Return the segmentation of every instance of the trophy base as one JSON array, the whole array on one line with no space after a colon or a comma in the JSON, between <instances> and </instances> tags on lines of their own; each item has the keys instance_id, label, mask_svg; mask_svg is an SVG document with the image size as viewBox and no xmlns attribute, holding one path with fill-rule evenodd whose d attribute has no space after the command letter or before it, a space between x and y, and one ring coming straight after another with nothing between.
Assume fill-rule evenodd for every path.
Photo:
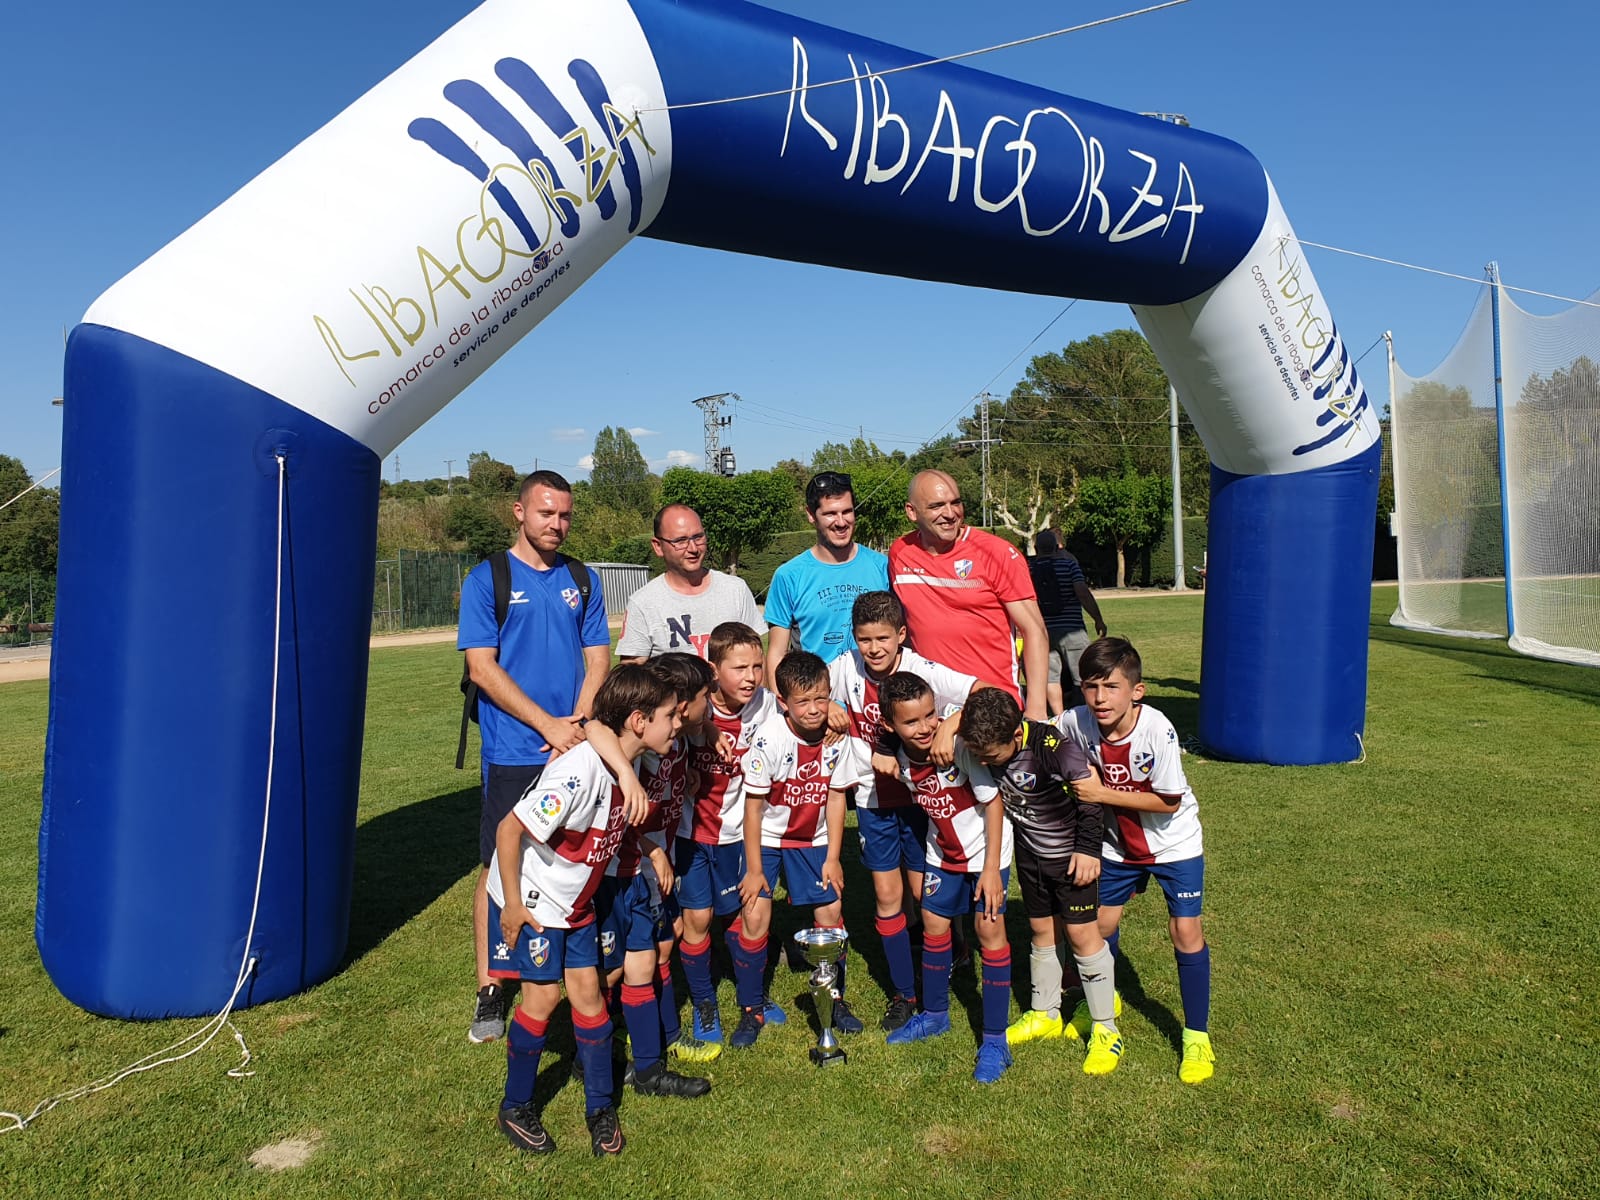
<instances>
[{"instance_id":1,"label":"trophy base","mask_svg":"<svg viewBox=\"0 0 1600 1200\"><path fill-rule=\"evenodd\" d=\"M824 1049L817 1047L812 1047L809 1052L812 1063L819 1067L824 1067L844 1064L847 1057L845 1051L840 1048Z\"/></svg>"}]
</instances>

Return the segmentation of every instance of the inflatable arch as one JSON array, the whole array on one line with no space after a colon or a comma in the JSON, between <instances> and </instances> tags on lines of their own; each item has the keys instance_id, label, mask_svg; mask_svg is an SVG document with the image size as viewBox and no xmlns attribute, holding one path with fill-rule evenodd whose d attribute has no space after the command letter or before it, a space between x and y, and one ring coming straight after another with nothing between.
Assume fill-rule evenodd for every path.
<instances>
[{"instance_id":1,"label":"inflatable arch","mask_svg":"<svg viewBox=\"0 0 1600 1200\"><path fill-rule=\"evenodd\" d=\"M227 1003L250 929L254 965L239 1004L282 998L332 975L346 949L381 460L636 235L926 280L1130 303L1213 458L1201 739L1214 753L1254 762L1315 763L1354 759L1364 715L1369 574L1379 460L1379 425L1267 176L1252 155L1230 141L949 64L896 73L921 55L731 0L490 0L102 296L72 334L66 356L59 598L41 830L36 939L53 982L80 1007L133 1018L212 1013ZM269 770L272 801L258 911L253 896ZM185 596L182 630L161 632L175 589Z\"/></svg>"}]
</instances>

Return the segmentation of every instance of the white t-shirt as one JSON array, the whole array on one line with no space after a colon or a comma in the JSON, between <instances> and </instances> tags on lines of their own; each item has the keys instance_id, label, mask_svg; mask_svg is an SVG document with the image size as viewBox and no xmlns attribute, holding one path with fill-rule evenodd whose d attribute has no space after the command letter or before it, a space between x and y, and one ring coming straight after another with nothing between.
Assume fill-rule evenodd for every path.
<instances>
[{"instance_id":1,"label":"white t-shirt","mask_svg":"<svg viewBox=\"0 0 1600 1200\"><path fill-rule=\"evenodd\" d=\"M654 657L670 651L684 651L705 658L709 636L718 624L738 620L759 634L767 628L748 585L740 578L710 570L706 590L696 595L686 595L670 589L665 574L649 581L629 598L617 650L618 657Z\"/></svg>"},{"instance_id":2,"label":"white t-shirt","mask_svg":"<svg viewBox=\"0 0 1600 1200\"><path fill-rule=\"evenodd\" d=\"M878 696L878 682L869 675L859 650L853 649L830 662L831 700L846 710L850 718L849 736L859 743L853 751L863 764L870 764L872 751L881 733L887 731L887 722L882 718ZM916 674L929 684L941 719L962 708L977 678L961 673L927 659L909 648L903 648L896 671ZM875 773L868 765L861 773L856 795L856 808L904 807L913 803L910 794L895 778Z\"/></svg>"},{"instance_id":3,"label":"white t-shirt","mask_svg":"<svg viewBox=\"0 0 1600 1200\"><path fill-rule=\"evenodd\" d=\"M520 842L522 899L540 925L575 929L594 921L593 896L623 837L624 815L616 780L590 744L585 741L553 762L517 802L512 811L525 828ZM505 907L497 850L491 861L487 881L488 892L498 906Z\"/></svg>"},{"instance_id":4,"label":"white t-shirt","mask_svg":"<svg viewBox=\"0 0 1600 1200\"><path fill-rule=\"evenodd\" d=\"M753 746L743 762L744 788L751 795L763 796L761 846L786 849L828 845L826 806L831 789L845 789L857 781L860 766L851 758L849 738L840 738L831 744L802 742L782 713L774 710L755 732Z\"/></svg>"},{"instance_id":5,"label":"white t-shirt","mask_svg":"<svg viewBox=\"0 0 1600 1200\"><path fill-rule=\"evenodd\" d=\"M1056 717L1057 728L1084 748L1108 788L1118 791L1152 793L1168 798L1179 798L1178 809L1169 813L1149 812L1106 805L1104 859L1139 864L1178 862L1203 855L1203 841L1197 801L1183 771L1177 733L1169 720L1149 704L1140 704L1132 732L1116 742L1105 741L1090 710L1082 705Z\"/></svg>"}]
</instances>

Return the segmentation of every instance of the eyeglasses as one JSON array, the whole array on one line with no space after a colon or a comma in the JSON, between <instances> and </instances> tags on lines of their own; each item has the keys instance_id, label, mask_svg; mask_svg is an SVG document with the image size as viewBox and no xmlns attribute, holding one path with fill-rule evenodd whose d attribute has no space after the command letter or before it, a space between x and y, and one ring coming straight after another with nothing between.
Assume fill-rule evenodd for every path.
<instances>
[{"instance_id":1,"label":"eyeglasses","mask_svg":"<svg viewBox=\"0 0 1600 1200\"><path fill-rule=\"evenodd\" d=\"M707 534L703 531L699 533L670 539L659 539L664 544L680 551L690 546L697 546L707 544Z\"/></svg>"}]
</instances>

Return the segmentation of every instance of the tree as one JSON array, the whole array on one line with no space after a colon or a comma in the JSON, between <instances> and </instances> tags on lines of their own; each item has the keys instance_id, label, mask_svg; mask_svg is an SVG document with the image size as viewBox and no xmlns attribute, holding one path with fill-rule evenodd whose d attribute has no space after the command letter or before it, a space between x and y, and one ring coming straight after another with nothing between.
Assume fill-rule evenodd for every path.
<instances>
[{"instance_id":1,"label":"tree","mask_svg":"<svg viewBox=\"0 0 1600 1200\"><path fill-rule=\"evenodd\" d=\"M1101 543L1110 543L1115 547L1117 562L1117 587L1125 587L1127 582L1127 552L1155 544L1161 537L1170 500L1166 481L1158 476L1138 474L1130 469L1116 475L1086 477L1079 482L1076 526Z\"/></svg>"},{"instance_id":2,"label":"tree","mask_svg":"<svg viewBox=\"0 0 1600 1200\"><path fill-rule=\"evenodd\" d=\"M20 459L0 454L0 503L12 502L0 511L0 623L50 620L53 615L54 576L56 571L59 539L59 490L39 487L22 494L33 482Z\"/></svg>"},{"instance_id":3,"label":"tree","mask_svg":"<svg viewBox=\"0 0 1600 1200\"><path fill-rule=\"evenodd\" d=\"M720 561L726 570L736 575L742 554L764 549L785 526L787 517L798 502L794 479L782 471L755 471L729 478L683 467L670 468L662 478L661 500L664 504L686 504L699 514L707 532L711 561Z\"/></svg>"},{"instance_id":4,"label":"tree","mask_svg":"<svg viewBox=\"0 0 1600 1200\"><path fill-rule=\"evenodd\" d=\"M1147 341L1134 329L1121 329L1074 341L1059 352L1036 356L1007 400L990 403L989 434L1001 443L990 450L990 509L998 524L1030 540L1040 528L1069 526L1079 476L1116 476L1125 471L1171 478L1167 378ZM1208 511L1209 458L1191 424L1180 421L1180 470L1190 483L1184 490L1184 507L1192 515ZM983 432L979 407L961 422L961 439L977 440ZM975 493L968 500L969 518L981 511L982 496Z\"/></svg>"},{"instance_id":5,"label":"tree","mask_svg":"<svg viewBox=\"0 0 1600 1200\"><path fill-rule=\"evenodd\" d=\"M626 428L606 426L598 434L594 444L590 483L596 503L610 508L647 514L653 512L656 486L642 454Z\"/></svg>"},{"instance_id":6,"label":"tree","mask_svg":"<svg viewBox=\"0 0 1600 1200\"><path fill-rule=\"evenodd\" d=\"M475 557L482 559L497 551L506 549L512 541L512 528L500 518L486 501L478 496L457 494L450 499L445 527L448 536L466 544L467 551Z\"/></svg>"},{"instance_id":7,"label":"tree","mask_svg":"<svg viewBox=\"0 0 1600 1200\"><path fill-rule=\"evenodd\" d=\"M516 491L520 478L513 465L495 460L486 450L469 454L467 475L469 489L474 496L485 497L508 494Z\"/></svg>"},{"instance_id":8,"label":"tree","mask_svg":"<svg viewBox=\"0 0 1600 1200\"><path fill-rule=\"evenodd\" d=\"M13 501L0 511L0 571L52 575L56 570L59 535L59 489L37 487L21 495L34 482L21 461L9 455L0 455L0 502Z\"/></svg>"}]
</instances>

